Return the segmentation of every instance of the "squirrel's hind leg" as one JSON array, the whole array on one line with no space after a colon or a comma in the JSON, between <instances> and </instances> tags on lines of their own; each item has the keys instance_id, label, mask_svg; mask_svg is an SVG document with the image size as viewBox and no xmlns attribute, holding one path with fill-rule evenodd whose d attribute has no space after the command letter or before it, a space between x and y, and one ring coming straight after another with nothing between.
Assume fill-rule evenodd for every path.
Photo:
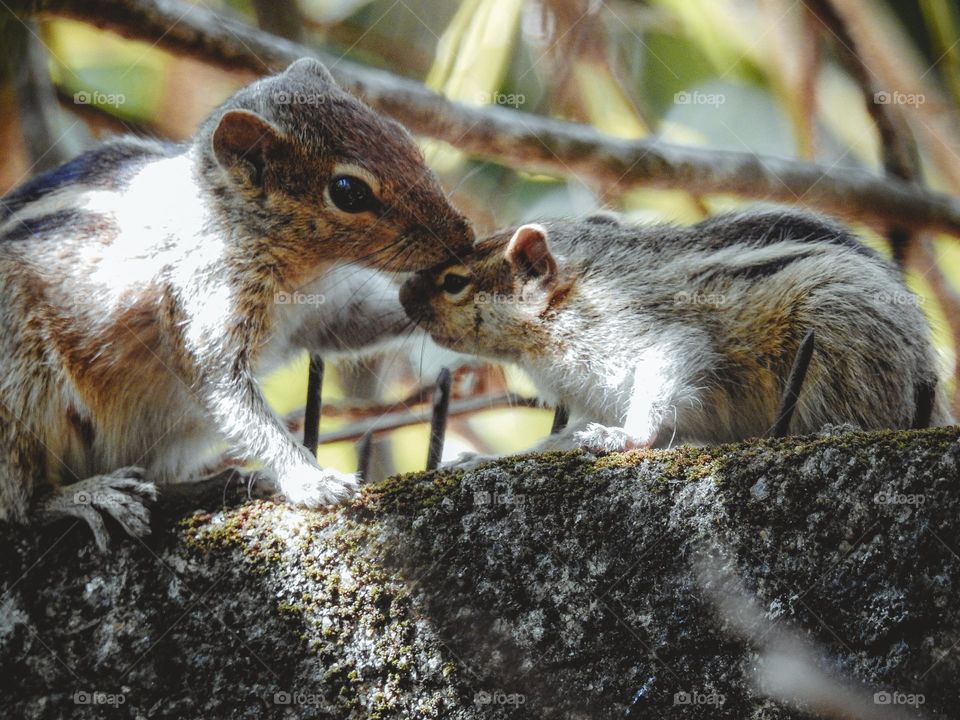
<instances>
[{"instance_id":1,"label":"squirrel's hind leg","mask_svg":"<svg viewBox=\"0 0 960 720\"><path fill-rule=\"evenodd\" d=\"M0 398L0 447L3 451L0 455L0 520L24 523L28 521L31 499L38 488L43 487L45 481L42 461L45 451L42 445L36 437L22 429L22 425L15 416L5 411L5 398Z\"/></svg>"},{"instance_id":2,"label":"squirrel's hind leg","mask_svg":"<svg viewBox=\"0 0 960 720\"><path fill-rule=\"evenodd\" d=\"M42 522L51 522L68 517L74 517L85 521L92 531L97 547L102 551L107 551L109 544L109 537L104 520L105 515L111 517L131 536L139 537L150 534L150 516L147 504L157 499L157 490L154 484L143 480L144 469L137 467L125 467L108 474L98 475L57 488L52 495L42 501L36 512Z\"/></svg>"}]
</instances>

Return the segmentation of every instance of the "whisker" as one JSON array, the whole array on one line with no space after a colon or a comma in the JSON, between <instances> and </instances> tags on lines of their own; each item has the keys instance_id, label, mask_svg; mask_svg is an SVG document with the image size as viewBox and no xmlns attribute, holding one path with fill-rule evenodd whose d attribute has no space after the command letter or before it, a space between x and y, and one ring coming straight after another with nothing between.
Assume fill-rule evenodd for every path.
<instances>
[{"instance_id":1,"label":"whisker","mask_svg":"<svg viewBox=\"0 0 960 720\"><path fill-rule=\"evenodd\" d=\"M349 304L368 284L376 276L372 275L357 286L347 299L345 304ZM406 257L414 251L414 246L405 247L401 246L397 252L392 255L380 269L381 270L388 264L394 260L406 251L408 255L403 257L406 261Z\"/></svg>"},{"instance_id":2,"label":"whisker","mask_svg":"<svg viewBox=\"0 0 960 720\"><path fill-rule=\"evenodd\" d=\"M400 338L399 342L402 347L417 329L416 325L412 319L408 319L407 323L397 332L397 337ZM388 363L381 368L380 375L386 377L387 375L403 357L403 352L392 353L392 356Z\"/></svg>"},{"instance_id":3,"label":"whisker","mask_svg":"<svg viewBox=\"0 0 960 720\"><path fill-rule=\"evenodd\" d=\"M427 333L424 333L421 344L419 365L418 374L418 384L422 386L423 384L423 362L424 358Z\"/></svg>"},{"instance_id":4,"label":"whisker","mask_svg":"<svg viewBox=\"0 0 960 720\"><path fill-rule=\"evenodd\" d=\"M445 195L448 200L452 199L453 194L459 190L465 182L484 170L491 163L487 162L481 162L475 167L463 175L454 187L448 192Z\"/></svg>"}]
</instances>

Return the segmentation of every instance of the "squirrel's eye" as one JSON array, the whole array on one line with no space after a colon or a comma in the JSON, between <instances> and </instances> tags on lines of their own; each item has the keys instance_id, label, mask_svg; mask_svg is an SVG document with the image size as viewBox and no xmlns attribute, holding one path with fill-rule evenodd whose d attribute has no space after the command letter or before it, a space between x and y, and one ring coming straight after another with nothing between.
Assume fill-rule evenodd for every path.
<instances>
[{"instance_id":1,"label":"squirrel's eye","mask_svg":"<svg viewBox=\"0 0 960 720\"><path fill-rule=\"evenodd\" d=\"M457 294L463 290L470 283L470 277L453 273L448 273L443 280L442 287L443 291L449 294Z\"/></svg>"},{"instance_id":2,"label":"squirrel's eye","mask_svg":"<svg viewBox=\"0 0 960 720\"><path fill-rule=\"evenodd\" d=\"M333 178L330 183L329 188L330 197L334 204L341 210L348 213L359 213L371 211L377 208L378 202L369 185L361 179L347 175L341 175Z\"/></svg>"}]
</instances>

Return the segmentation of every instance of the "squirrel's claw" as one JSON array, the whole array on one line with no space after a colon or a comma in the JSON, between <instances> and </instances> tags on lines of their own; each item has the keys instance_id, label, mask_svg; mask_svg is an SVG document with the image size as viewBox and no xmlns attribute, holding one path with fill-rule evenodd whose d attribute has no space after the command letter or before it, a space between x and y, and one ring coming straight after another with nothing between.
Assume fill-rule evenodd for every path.
<instances>
[{"instance_id":1,"label":"squirrel's claw","mask_svg":"<svg viewBox=\"0 0 960 720\"><path fill-rule=\"evenodd\" d=\"M479 454L475 452L465 451L459 453L455 459L440 463L439 469L455 469L468 470L473 469L484 463L497 459L499 456Z\"/></svg>"},{"instance_id":2,"label":"squirrel's claw","mask_svg":"<svg viewBox=\"0 0 960 720\"><path fill-rule=\"evenodd\" d=\"M146 503L156 501L158 494L155 485L143 480L145 469L138 467L124 467L106 475L99 475L59 488L54 495L46 500L40 508L41 517L48 522L66 517L74 517L85 521L91 529L98 549L103 552L109 548L109 535L103 518L110 515L130 536L139 537L150 534L150 514Z\"/></svg>"},{"instance_id":3,"label":"squirrel's claw","mask_svg":"<svg viewBox=\"0 0 960 720\"><path fill-rule=\"evenodd\" d=\"M282 493L293 504L304 507L313 508L339 504L353 497L358 490L360 482L356 473L344 473L334 470L305 465L283 475L279 483Z\"/></svg>"},{"instance_id":4,"label":"squirrel's claw","mask_svg":"<svg viewBox=\"0 0 960 720\"><path fill-rule=\"evenodd\" d=\"M624 452L631 449L650 447L650 442L640 441L622 428L605 426L597 423L591 423L583 430L573 434L573 447L592 453L607 454L617 452Z\"/></svg>"}]
</instances>

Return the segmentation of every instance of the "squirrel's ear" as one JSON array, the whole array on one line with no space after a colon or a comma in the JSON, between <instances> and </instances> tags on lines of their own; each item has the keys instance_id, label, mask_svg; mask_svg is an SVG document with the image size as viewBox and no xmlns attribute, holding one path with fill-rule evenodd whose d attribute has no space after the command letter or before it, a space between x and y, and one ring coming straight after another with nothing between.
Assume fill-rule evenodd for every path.
<instances>
[{"instance_id":1,"label":"squirrel's ear","mask_svg":"<svg viewBox=\"0 0 960 720\"><path fill-rule=\"evenodd\" d=\"M585 222L601 225L619 226L621 224L619 216L615 213L608 210L602 209L593 212L585 218Z\"/></svg>"},{"instance_id":2,"label":"squirrel's ear","mask_svg":"<svg viewBox=\"0 0 960 720\"><path fill-rule=\"evenodd\" d=\"M528 224L521 227L516 231L507 245L506 256L509 263L519 272L528 276L538 278L543 282L547 282L553 279L557 272L557 263L550 250L547 238L547 231L543 226L536 224Z\"/></svg>"},{"instance_id":3,"label":"squirrel's ear","mask_svg":"<svg viewBox=\"0 0 960 720\"><path fill-rule=\"evenodd\" d=\"M317 59L310 57L305 57L291 63L284 73L293 75L300 74L304 74L311 75L331 84L336 84L332 75L326 67Z\"/></svg>"},{"instance_id":4,"label":"squirrel's ear","mask_svg":"<svg viewBox=\"0 0 960 720\"><path fill-rule=\"evenodd\" d=\"M247 110L233 109L224 113L213 133L212 144L214 154L219 164L230 173L239 176L241 180L255 187L262 187L268 151L282 141L280 131L273 125L255 113Z\"/></svg>"}]
</instances>

